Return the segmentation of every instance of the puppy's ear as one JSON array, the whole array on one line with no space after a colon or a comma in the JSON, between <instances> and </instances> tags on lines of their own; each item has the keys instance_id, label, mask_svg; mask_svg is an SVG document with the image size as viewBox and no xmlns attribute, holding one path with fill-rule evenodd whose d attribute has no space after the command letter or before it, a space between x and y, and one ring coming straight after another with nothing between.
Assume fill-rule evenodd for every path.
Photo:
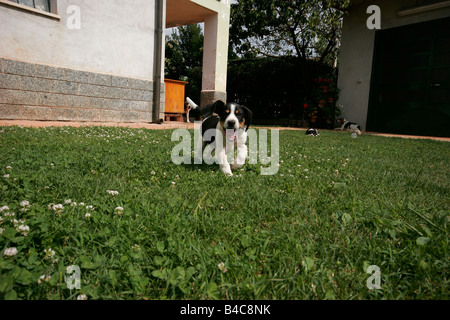
<instances>
[{"instance_id":1,"label":"puppy's ear","mask_svg":"<svg viewBox=\"0 0 450 320\"><path fill-rule=\"evenodd\" d=\"M245 130L246 132L251 124L253 116L253 112L248 108L245 106L241 105L241 109L242 108L244 112L245 126L246 128Z\"/></svg>"},{"instance_id":2,"label":"puppy's ear","mask_svg":"<svg viewBox=\"0 0 450 320\"><path fill-rule=\"evenodd\" d=\"M212 115L214 113L218 113L221 107L222 109L225 105L226 104L222 101L219 100L212 104L210 104L205 106L200 109L201 113L203 119L205 119Z\"/></svg>"},{"instance_id":3,"label":"puppy's ear","mask_svg":"<svg viewBox=\"0 0 450 320\"><path fill-rule=\"evenodd\" d=\"M226 106L224 102L220 100L216 101L213 105L213 112L217 114L219 114L224 108Z\"/></svg>"}]
</instances>

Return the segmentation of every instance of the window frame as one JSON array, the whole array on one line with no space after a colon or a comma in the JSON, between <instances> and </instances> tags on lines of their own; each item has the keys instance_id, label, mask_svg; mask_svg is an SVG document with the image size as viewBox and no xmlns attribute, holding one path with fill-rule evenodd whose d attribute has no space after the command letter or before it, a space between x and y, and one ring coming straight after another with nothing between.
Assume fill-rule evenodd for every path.
<instances>
[{"instance_id":1,"label":"window frame","mask_svg":"<svg viewBox=\"0 0 450 320\"><path fill-rule=\"evenodd\" d=\"M26 5L19 4L9 0L0 0L0 6L3 6L21 11L27 12L33 14L40 16L46 17L55 20L60 21L61 17L57 14L57 0L49 0L50 10L50 12L49 12L31 7Z\"/></svg>"}]
</instances>

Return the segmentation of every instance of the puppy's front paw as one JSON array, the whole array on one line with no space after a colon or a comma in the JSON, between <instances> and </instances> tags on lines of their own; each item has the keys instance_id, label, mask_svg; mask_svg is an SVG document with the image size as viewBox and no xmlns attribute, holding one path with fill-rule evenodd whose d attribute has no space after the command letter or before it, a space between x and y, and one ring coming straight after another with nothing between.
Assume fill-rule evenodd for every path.
<instances>
[{"instance_id":1,"label":"puppy's front paw","mask_svg":"<svg viewBox=\"0 0 450 320\"><path fill-rule=\"evenodd\" d=\"M230 168L230 166L225 166L227 167L221 168L221 171L227 176L233 176L233 174Z\"/></svg>"},{"instance_id":2,"label":"puppy's front paw","mask_svg":"<svg viewBox=\"0 0 450 320\"><path fill-rule=\"evenodd\" d=\"M227 176L233 176L233 175L232 171L228 168L227 170L223 170L223 173Z\"/></svg>"}]
</instances>

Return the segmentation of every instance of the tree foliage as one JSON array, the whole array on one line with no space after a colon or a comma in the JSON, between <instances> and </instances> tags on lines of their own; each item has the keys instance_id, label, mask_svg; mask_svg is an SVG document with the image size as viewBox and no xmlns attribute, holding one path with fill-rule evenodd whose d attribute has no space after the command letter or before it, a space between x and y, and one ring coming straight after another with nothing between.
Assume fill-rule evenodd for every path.
<instances>
[{"instance_id":1,"label":"tree foliage","mask_svg":"<svg viewBox=\"0 0 450 320\"><path fill-rule=\"evenodd\" d=\"M195 101L200 101L200 97L202 76L203 54L203 44L204 38L201 26L196 24L175 28L172 34L167 37L166 41L165 56L165 78L169 79L180 80L189 82L187 89L187 94Z\"/></svg>"},{"instance_id":2,"label":"tree foliage","mask_svg":"<svg viewBox=\"0 0 450 320\"><path fill-rule=\"evenodd\" d=\"M306 68L294 57L275 58L269 57L259 57L261 58L245 59L230 61L228 68L228 80L227 89L228 99L245 105L253 111L255 119L261 120L278 119L302 119L303 115L303 106L309 97L310 93L300 82L299 76L304 69L311 70L315 70L321 74L331 74L332 68L314 61L305 62ZM309 82L314 83L314 74L307 74L305 78Z\"/></svg>"},{"instance_id":3,"label":"tree foliage","mask_svg":"<svg viewBox=\"0 0 450 320\"><path fill-rule=\"evenodd\" d=\"M233 45L237 51L245 57L261 55L274 57L285 56L294 56L303 61L314 59L321 63L325 62L331 65L336 56L341 34L342 18L345 13L344 9L349 5L350 0L240 0L232 6L230 37Z\"/></svg>"}]
</instances>

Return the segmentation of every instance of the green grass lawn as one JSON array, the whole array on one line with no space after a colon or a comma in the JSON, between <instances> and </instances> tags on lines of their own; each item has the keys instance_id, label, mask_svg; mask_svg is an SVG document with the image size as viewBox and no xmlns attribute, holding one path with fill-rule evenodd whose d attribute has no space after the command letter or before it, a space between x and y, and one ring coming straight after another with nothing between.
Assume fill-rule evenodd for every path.
<instances>
[{"instance_id":1,"label":"green grass lawn","mask_svg":"<svg viewBox=\"0 0 450 320\"><path fill-rule=\"evenodd\" d=\"M171 142L171 131L97 127L32 129L0 126L0 299L75 299L83 294L89 299L448 299L449 266L448 243L450 172L450 144L445 142L378 137L366 135L353 139L349 133L322 131L319 137L306 136L302 131L280 131L280 170L275 176L260 176L260 165L247 165L231 178L223 175L217 165L174 165L171 161L171 150L178 142ZM68 289L64 276L69 265L78 265L81 271L81 289ZM369 290L367 267L376 264L381 271L381 289Z\"/></svg>"}]
</instances>

